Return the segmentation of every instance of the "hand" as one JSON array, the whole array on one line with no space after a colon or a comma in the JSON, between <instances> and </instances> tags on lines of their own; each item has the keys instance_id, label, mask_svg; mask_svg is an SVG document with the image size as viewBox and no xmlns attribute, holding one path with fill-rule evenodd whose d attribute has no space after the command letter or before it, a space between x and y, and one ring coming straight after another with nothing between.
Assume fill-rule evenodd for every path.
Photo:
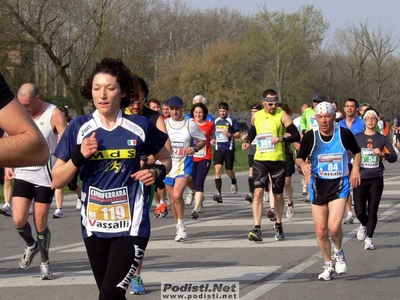
<instances>
[{"instance_id":1,"label":"hand","mask_svg":"<svg viewBox=\"0 0 400 300\"><path fill-rule=\"evenodd\" d=\"M186 150L186 154L189 156L193 156L195 152L195 147L188 147Z\"/></svg>"},{"instance_id":2,"label":"hand","mask_svg":"<svg viewBox=\"0 0 400 300\"><path fill-rule=\"evenodd\" d=\"M136 180L140 181L147 186L151 185L155 183L156 175L156 171L153 169L145 169L141 170L132 174L131 177Z\"/></svg>"},{"instance_id":3,"label":"hand","mask_svg":"<svg viewBox=\"0 0 400 300\"><path fill-rule=\"evenodd\" d=\"M10 168L6 167L5 169L4 167L4 176L6 180L13 180L13 179L15 175L13 169L14 168Z\"/></svg>"},{"instance_id":4,"label":"hand","mask_svg":"<svg viewBox=\"0 0 400 300\"><path fill-rule=\"evenodd\" d=\"M245 141L242 145L242 150L245 151L249 149L250 147L250 143L246 142Z\"/></svg>"},{"instance_id":5,"label":"hand","mask_svg":"<svg viewBox=\"0 0 400 300\"><path fill-rule=\"evenodd\" d=\"M82 155L86 158L89 158L92 154L96 152L98 148L98 142L96 136L96 132L93 132L91 136L89 138L85 138L82 143L81 146L81 151Z\"/></svg>"}]
</instances>

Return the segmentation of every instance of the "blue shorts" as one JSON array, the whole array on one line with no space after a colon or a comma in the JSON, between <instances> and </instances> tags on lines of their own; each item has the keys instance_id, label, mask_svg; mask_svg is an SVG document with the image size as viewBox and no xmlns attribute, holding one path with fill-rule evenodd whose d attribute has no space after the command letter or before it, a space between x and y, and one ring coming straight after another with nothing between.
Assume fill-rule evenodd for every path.
<instances>
[{"instance_id":1,"label":"blue shorts","mask_svg":"<svg viewBox=\"0 0 400 300\"><path fill-rule=\"evenodd\" d=\"M309 190L310 202L316 205L321 205L326 204L334 200L341 198L347 198L349 194L350 190L350 185L349 178L350 177L346 176L341 178L335 179L322 179L315 177L310 178Z\"/></svg>"},{"instance_id":2,"label":"blue shorts","mask_svg":"<svg viewBox=\"0 0 400 300\"><path fill-rule=\"evenodd\" d=\"M188 178L191 176L188 174L185 174L181 175L177 175L177 176L173 178L174 177L167 177L164 179L164 183L169 186L174 186L175 184L175 179L182 178Z\"/></svg>"}]
</instances>

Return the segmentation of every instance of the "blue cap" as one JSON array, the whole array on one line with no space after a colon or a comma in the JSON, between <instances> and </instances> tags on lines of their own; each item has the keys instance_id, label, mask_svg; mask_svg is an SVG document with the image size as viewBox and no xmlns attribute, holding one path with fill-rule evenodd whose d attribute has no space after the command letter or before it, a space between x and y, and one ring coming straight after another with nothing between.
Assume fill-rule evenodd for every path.
<instances>
[{"instance_id":1,"label":"blue cap","mask_svg":"<svg viewBox=\"0 0 400 300\"><path fill-rule=\"evenodd\" d=\"M170 107L180 107L184 106L184 102L183 101L180 97L176 96L175 96L173 97L172 97L168 100L167 105Z\"/></svg>"}]
</instances>

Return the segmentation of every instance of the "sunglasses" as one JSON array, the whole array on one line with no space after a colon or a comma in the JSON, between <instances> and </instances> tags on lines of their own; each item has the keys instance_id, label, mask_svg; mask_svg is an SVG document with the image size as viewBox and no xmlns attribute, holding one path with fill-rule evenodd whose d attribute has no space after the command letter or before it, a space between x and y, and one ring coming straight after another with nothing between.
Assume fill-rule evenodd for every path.
<instances>
[{"instance_id":1,"label":"sunglasses","mask_svg":"<svg viewBox=\"0 0 400 300\"><path fill-rule=\"evenodd\" d=\"M145 98L141 100L132 101L131 100L130 105L134 106L135 105L139 105L143 104L146 100L146 98Z\"/></svg>"},{"instance_id":2,"label":"sunglasses","mask_svg":"<svg viewBox=\"0 0 400 300\"><path fill-rule=\"evenodd\" d=\"M274 106L278 106L278 102L269 102L267 103L269 107L270 105L271 107Z\"/></svg>"}]
</instances>

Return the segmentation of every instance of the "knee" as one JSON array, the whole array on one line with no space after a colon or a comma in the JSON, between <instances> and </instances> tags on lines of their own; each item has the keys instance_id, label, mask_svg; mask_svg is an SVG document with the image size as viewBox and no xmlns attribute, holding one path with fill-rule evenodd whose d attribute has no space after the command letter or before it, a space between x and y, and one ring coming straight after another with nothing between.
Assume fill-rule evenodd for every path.
<instances>
[{"instance_id":1,"label":"knee","mask_svg":"<svg viewBox=\"0 0 400 300\"><path fill-rule=\"evenodd\" d=\"M327 238L328 236L328 229L326 227L322 227L320 228L316 228L316 235L317 239L322 240Z\"/></svg>"}]
</instances>

